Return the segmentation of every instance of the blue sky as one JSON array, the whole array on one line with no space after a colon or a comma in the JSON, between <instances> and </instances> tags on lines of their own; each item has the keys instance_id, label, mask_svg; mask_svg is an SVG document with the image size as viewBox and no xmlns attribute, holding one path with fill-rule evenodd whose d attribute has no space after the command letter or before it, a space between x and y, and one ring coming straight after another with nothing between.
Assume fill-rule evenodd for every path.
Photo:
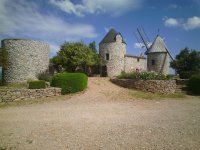
<instances>
[{"instance_id":1,"label":"blue sky","mask_svg":"<svg viewBox=\"0 0 200 150\"><path fill-rule=\"evenodd\" d=\"M49 43L51 48L50 56L55 55L58 50L60 45L65 41L70 41L72 42L81 40L88 44L93 41L96 41L97 45L102 39L110 28L113 27L122 34L127 44L127 53L130 54L139 55L143 50L139 47L136 39L134 35L136 28L142 25L144 28L151 42L152 42L158 33L158 28L160 34L164 39L172 55L174 56L179 53L180 49L187 47L200 50L200 0L0 0L0 40L7 38L25 38L42 41Z\"/></svg>"}]
</instances>

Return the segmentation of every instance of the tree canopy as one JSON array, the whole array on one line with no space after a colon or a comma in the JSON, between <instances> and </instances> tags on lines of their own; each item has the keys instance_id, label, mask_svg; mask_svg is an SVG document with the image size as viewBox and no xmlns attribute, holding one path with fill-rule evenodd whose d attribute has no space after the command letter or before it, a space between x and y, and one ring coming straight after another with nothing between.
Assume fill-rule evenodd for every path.
<instances>
[{"instance_id":1,"label":"tree canopy","mask_svg":"<svg viewBox=\"0 0 200 150\"><path fill-rule=\"evenodd\" d=\"M180 76L182 78L188 78L195 74L199 73L200 71L200 52L196 50L190 50L190 49L186 47L187 48L182 49L178 55L176 56L175 60L172 61L170 65Z\"/></svg>"},{"instance_id":2,"label":"tree canopy","mask_svg":"<svg viewBox=\"0 0 200 150\"><path fill-rule=\"evenodd\" d=\"M96 52L96 43L94 42L90 43L89 46L85 44L82 42L76 42L74 43L66 42L62 45L61 46L59 52L57 52L57 56L53 57L51 61L59 72L61 71L61 67L62 68L66 71L73 72L77 70L77 68L85 70L88 67L90 67L94 65L97 65L99 61L98 58L98 56Z\"/></svg>"}]
</instances>

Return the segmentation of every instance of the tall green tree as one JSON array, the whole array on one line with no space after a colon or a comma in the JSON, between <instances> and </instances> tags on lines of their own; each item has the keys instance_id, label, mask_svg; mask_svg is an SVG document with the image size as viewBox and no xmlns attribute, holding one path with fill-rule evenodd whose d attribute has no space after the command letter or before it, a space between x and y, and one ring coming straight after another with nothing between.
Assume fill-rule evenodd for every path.
<instances>
[{"instance_id":1,"label":"tall green tree","mask_svg":"<svg viewBox=\"0 0 200 150\"><path fill-rule=\"evenodd\" d=\"M173 60L170 64L171 67L179 74L181 78L188 78L195 74L196 74L200 72L200 52L196 50L190 50L190 49L186 47L187 48L182 49L178 55L176 56L175 60Z\"/></svg>"},{"instance_id":2,"label":"tall green tree","mask_svg":"<svg viewBox=\"0 0 200 150\"><path fill-rule=\"evenodd\" d=\"M97 66L101 64L102 61L100 56L97 52L96 46L96 42L94 41L90 43L89 44L89 48L95 53L95 57L94 55L96 61L95 65Z\"/></svg>"},{"instance_id":3,"label":"tall green tree","mask_svg":"<svg viewBox=\"0 0 200 150\"><path fill-rule=\"evenodd\" d=\"M86 71L88 67L90 67L96 64L97 62L97 55L94 50L82 42L71 43L69 42L65 42L62 46L61 44L60 50L57 54L57 56L53 57L51 61L52 61L57 70L59 71L62 70L58 68L62 67L65 71L73 72L76 71L77 68L80 68Z\"/></svg>"},{"instance_id":4,"label":"tall green tree","mask_svg":"<svg viewBox=\"0 0 200 150\"><path fill-rule=\"evenodd\" d=\"M7 53L6 49L2 48L0 48L0 65L2 68L2 82L5 83L4 74L4 70L8 68L8 60L7 62L8 56L8 51Z\"/></svg>"},{"instance_id":5,"label":"tall green tree","mask_svg":"<svg viewBox=\"0 0 200 150\"><path fill-rule=\"evenodd\" d=\"M94 41L88 44L90 45L88 47L95 53L97 53L96 46L96 42Z\"/></svg>"}]
</instances>

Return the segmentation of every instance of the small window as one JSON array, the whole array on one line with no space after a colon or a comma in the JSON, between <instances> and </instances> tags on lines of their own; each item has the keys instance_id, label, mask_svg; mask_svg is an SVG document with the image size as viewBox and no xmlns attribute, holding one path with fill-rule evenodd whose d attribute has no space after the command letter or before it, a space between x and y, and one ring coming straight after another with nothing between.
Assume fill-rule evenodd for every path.
<instances>
[{"instance_id":1,"label":"small window","mask_svg":"<svg viewBox=\"0 0 200 150\"><path fill-rule=\"evenodd\" d=\"M137 62L141 61L140 60L140 58L137 58Z\"/></svg>"},{"instance_id":2,"label":"small window","mask_svg":"<svg viewBox=\"0 0 200 150\"><path fill-rule=\"evenodd\" d=\"M109 60L109 53L106 53L106 60Z\"/></svg>"},{"instance_id":3,"label":"small window","mask_svg":"<svg viewBox=\"0 0 200 150\"><path fill-rule=\"evenodd\" d=\"M155 60L152 60L152 65L155 65Z\"/></svg>"}]
</instances>

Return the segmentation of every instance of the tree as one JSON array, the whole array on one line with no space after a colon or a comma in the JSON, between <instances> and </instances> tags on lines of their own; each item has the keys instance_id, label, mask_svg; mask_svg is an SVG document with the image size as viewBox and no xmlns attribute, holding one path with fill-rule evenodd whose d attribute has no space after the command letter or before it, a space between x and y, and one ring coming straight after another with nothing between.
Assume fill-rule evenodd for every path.
<instances>
[{"instance_id":1,"label":"tree","mask_svg":"<svg viewBox=\"0 0 200 150\"><path fill-rule=\"evenodd\" d=\"M0 48L0 65L2 68L2 83L5 83L4 74L4 70L8 68L8 61L7 63L8 55L8 51L7 53L6 49L2 48Z\"/></svg>"},{"instance_id":2,"label":"tree","mask_svg":"<svg viewBox=\"0 0 200 150\"><path fill-rule=\"evenodd\" d=\"M97 64L97 55L95 51L91 48L83 43L84 42L80 42L72 43L66 42L62 45L61 46L60 50L57 54L57 56L53 57L51 61L52 61L57 70L58 71L60 72L59 66L60 66L66 71L73 72L77 70L78 68L83 70L86 72L87 72L86 70L93 65Z\"/></svg>"},{"instance_id":3,"label":"tree","mask_svg":"<svg viewBox=\"0 0 200 150\"><path fill-rule=\"evenodd\" d=\"M88 44L90 45L88 47L95 53L97 53L96 46L96 42L94 41Z\"/></svg>"},{"instance_id":4,"label":"tree","mask_svg":"<svg viewBox=\"0 0 200 150\"><path fill-rule=\"evenodd\" d=\"M186 47L187 48L182 49L178 55L176 56L175 60L173 60L170 64L170 65L174 70L175 68L176 73L178 73L179 74L181 78L188 78L195 74L196 74L200 72L200 52L195 50L190 50Z\"/></svg>"}]
</instances>

